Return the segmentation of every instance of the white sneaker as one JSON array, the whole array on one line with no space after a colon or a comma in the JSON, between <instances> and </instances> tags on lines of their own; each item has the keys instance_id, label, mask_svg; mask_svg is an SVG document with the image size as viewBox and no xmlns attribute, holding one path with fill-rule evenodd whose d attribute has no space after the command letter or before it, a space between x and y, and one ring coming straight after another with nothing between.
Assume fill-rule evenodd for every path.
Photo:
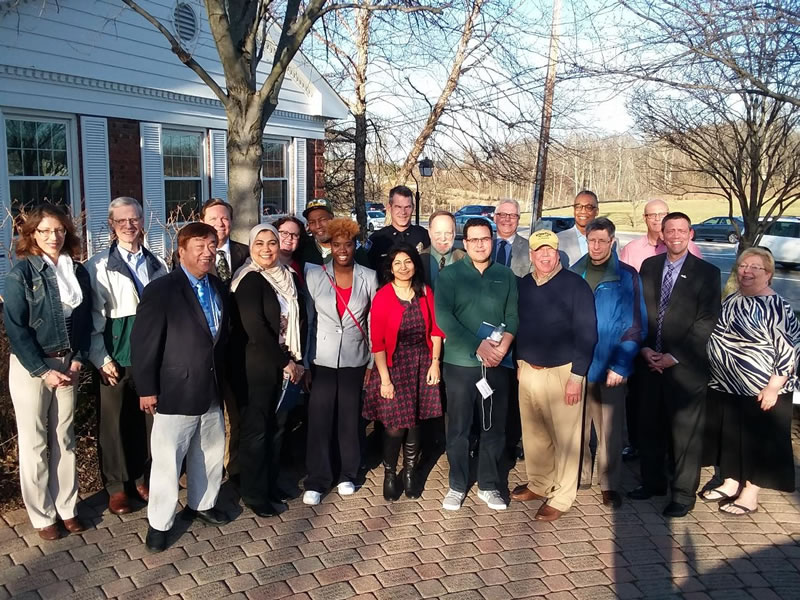
<instances>
[{"instance_id":1,"label":"white sneaker","mask_svg":"<svg viewBox=\"0 0 800 600\"><path fill-rule=\"evenodd\" d=\"M477 494L478 498L486 503L491 509L498 510L506 510L507 505L497 490L479 490Z\"/></svg>"},{"instance_id":2,"label":"white sneaker","mask_svg":"<svg viewBox=\"0 0 800 600\"><path fill-rule=\"evenodd\" d=\"M303 496L303 503L307 505L317 505L321 502L322 493L310 490L306 490Z\"/></svg>"},{"instance_id":3,"label":"white sneaker","mask_svg":"<svg viewBox=\"0 0 800 600\"><path fill-rule=\"evenodd\" d=\"M454 490L453 489L449 489L444 499L441 507L445 510L455 511L460 509L463 501L465 497L465 494Z\"/></svg>"},{"instance_id":4,"label":"white sneaker","mask_svg":"<svg viewBox=\"0 0 800 600\"><path fill-rule=\"evenodd\" d=\"M345 481L338 484L337 488L338 492L341 496L345 496L354 494L355 490L355 485L349 481Z\"/></svg>"}]
</instances>

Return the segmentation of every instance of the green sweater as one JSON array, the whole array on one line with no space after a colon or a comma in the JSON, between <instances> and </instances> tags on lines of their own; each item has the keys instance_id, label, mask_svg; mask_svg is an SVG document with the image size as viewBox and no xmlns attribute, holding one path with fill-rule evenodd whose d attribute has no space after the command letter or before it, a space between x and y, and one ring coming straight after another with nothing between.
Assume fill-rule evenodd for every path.
<instances>
[{"instance_id":1,"label":"green sweater","mask_svg":"<svg viewBox=\"0 0 800 600\"><path fill-rule=\"evenodd\" d=\"M492 262L482 275L474 266L469 256L446 267L439 273L435 296L436 320L446 337L445 343L444 362L457 366L474 367L481 366L474 354L482 340L476 336L483 321L496 325L505 323L507 332L516 336L519 323L517 281L512 271L507 267Z\"/></svg>"}]
</instances>

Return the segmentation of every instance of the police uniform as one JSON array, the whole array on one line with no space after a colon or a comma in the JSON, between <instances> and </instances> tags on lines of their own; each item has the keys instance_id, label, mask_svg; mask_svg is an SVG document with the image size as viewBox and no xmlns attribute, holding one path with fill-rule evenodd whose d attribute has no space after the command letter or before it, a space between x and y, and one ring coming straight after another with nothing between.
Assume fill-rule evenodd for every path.
<instances>
[{"instance_id":1,"label":"police uniform","mask_svg":"<svg viewBox=\"0 0 800 600\"><path fill-rule=\"evenodd\" d=\"M383 261L394 246L401 243L406 243L416 248L418 252L430 246L430 238L426 229L418 225L413 224L403 231L399 231L392 224L384 227L371 235L368 242L370 263L372 267L378 274L381 279Z\"/></svg>"}]
</instances>

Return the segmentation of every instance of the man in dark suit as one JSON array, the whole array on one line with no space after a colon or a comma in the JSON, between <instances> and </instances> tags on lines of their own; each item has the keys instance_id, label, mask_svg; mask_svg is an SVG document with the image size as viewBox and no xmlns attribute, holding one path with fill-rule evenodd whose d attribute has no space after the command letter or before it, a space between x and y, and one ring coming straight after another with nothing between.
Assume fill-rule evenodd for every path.
<instances>
[{"instance_id":1,"label":"man in dark suit","mask_svg":"<svg viewBox=\"0 0 800 600\"><path fill-rule=\"evenodd\" d=\"M466 252L459 248L454 248L456 223L454 216L450 212L443 210L436 210L429 218L429 233L431 240L431 245L420 252L423 267L425 283L435 291L438 275L443 268L460 260L466 256Z\"/></svg>"},{"instance_id":2,"label":"man in dark suit","mask_svg":"<svg viewBox=\"0 0 800 600\"><path fill-rule=\"evenodd\" d=\"M497 234L493 248L493 260L510 268L515 275L520 278L525 276L531 272L531 265L529 244L527 239L517 234L520 218L520 210L519 203L512 199L505 199L497 207L494 214L494 220L497 227Z\"/></svg>"},{"instance_id":3,"label":"man in dark suit","mask_svg":"<svg viewBox=\"0 0 800 600\"><path fill-rule=\"evenodd\" d=\"M198 517L208 523L218 525L228 522L227 516L214 509L221 483L225 441L222 408L222 369L228 322L226 291L219 280L209 273L216 255L217 237L214 227L201 223L189 223L178 234L180 268L146 286L140 302L131 335L131 357L133 376L140 398L140 409L154 416L151 438L152 462L148 511L149 527L146 542L148 551L157 552L166 549L166 535L173 525L178 495L178 482L182 462L186 459L188 498L184 518Z\"/></svg>"},{"instance_id":4,"label":"man in dark suit","mask_svg":"<svg viewBox=\"0 0 800 600\"><path fill-rule=\"evenodd\" d=\"M663 218L662 227L666 253L646 259L642 264L640 273L648 317L648 332L640 353L650 371L644 378L641 397L644 401L640 416L641 466L642 485L628 494L631 499L643 499L665 494L669 483L671 488L671 500L664 510L664 516L683 517L694 507L696 490L699 484L708 367L706 344L720 313L720 269L688 253L688 247L692 234L690 219L684 213L674 212ZM669 470L664 469L669 456Z\"/></svg>"}]
</instances>

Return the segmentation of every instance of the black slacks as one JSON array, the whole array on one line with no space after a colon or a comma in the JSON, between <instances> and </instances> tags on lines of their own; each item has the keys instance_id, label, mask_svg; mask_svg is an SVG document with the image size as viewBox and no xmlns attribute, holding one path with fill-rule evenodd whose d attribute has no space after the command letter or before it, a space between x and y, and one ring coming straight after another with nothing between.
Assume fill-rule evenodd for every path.
<instances>
[{"instance_id":1,"label":"black slacks","mask_svg":"<svg viewBox=\"0 0 800 600\"><path fill-rule=\"evenodd\" d=\"M99 442L102 474L109 495L124 491L125 486L144 482L147 468L150 460L150 436L154 418L140 410L139 399L129 368L119 367L121 377L115 386L100 385L99 416Z\"/></svg>"},{"instance_id":2,"label":"black slacks","mask_svg":"<svg viewBox=\"0 0 800 600\"><path fill-rule=\"evenodd\" d=\"M274 494L278 476L280 456L287 416L286 411L275 412L281 389L277 381L270 385L261 385L250 390L246 398L241 398L238 403L238 411L240 416L238 459L240 468L241 496L245 503L252 506L261 506L269 502L270 498Z\"/></svg>"},{"instance_id":3,"label":"black slacks","mask_svg":"<svg viewBox=\"0 0 800 600\"><path fill-rule=\"evenodd\" d=\"M486 378L494 393L491 399L483 400L475 385L482 377L481 367L466 367L444 364L444 373L448 394L447 419L447 456L450 468L449 475L449 485L451 489L465 493L469 483L469 435L478 406L480 441L477 475L479 490L501 490L502 481L499 472L499 465L506 442L505 430L507 417L509 387L513 371L504 367L486 368Z\"/></svg>"},{"instance_id":4,"label":"black slacks","mask_svg":"<svg viewBox=\"0 0 800 600\"><path fill-rule=\"evenodd\" d=\"M672 500L682 504L694 504L699 483L703 449L705 423L706 377L702 372L683 364L678 364L661 374L649 372L644 376L646 394L640 397L640 449L642 485L650 491L660 493L670 487Z\"/></svg>"},{"instance_id":5,"label":"black slacks","mask_svg":"<svg viewBox=\"0 0 800 600\"><path fill-rule=\"evenodd\" d=\"M308 426L306 464L308 473L304 486L305 490L323 493L332 487L336 460L340 465L339 482L355 482L358 476L361 454L361 440L359 430L361 414L361 393L366 369L365 365L360 367L345 367L336 369L322 366L314 366L311 392L308 409Z\"/></svg>"}]
</instances>

